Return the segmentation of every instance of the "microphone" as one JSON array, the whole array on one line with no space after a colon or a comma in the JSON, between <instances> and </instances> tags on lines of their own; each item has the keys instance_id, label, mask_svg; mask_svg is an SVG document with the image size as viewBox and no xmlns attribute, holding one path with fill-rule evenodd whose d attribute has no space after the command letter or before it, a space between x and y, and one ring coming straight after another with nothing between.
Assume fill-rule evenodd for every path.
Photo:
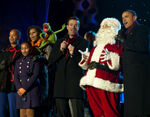
<instances>
[{"instance_id":1,"label":"microphone","mask_svg":"<svg viewBox=\"0 0 150 117\"><path fill-rule=\"evenodd\" d=\"M65 51L68 47L68 43L66 47L67 48L62 48L62 52L65 53ZM64 39L62 40L67 42L67 38L62 38Z\"/></svg>"}]
</instances>

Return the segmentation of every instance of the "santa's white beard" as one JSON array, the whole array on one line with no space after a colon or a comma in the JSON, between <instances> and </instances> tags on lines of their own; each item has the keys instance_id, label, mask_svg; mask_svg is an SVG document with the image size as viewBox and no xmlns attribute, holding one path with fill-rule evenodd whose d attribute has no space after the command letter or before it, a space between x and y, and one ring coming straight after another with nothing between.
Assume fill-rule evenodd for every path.
<instances>
[{"instance_id":1,"label":"santa's white beard","mask_svg":"<svg viewBox=\"0 0 150 117\"><path fill-rule=\"evenodd\" d=\"M115 29L111 28L112 29L104 29L100 28L97 34L96 39L96 44L95 42L96 45L110 43L110 44L114 44L115 42L115 37L118 33Z\"/></svg>"}]
</instances>

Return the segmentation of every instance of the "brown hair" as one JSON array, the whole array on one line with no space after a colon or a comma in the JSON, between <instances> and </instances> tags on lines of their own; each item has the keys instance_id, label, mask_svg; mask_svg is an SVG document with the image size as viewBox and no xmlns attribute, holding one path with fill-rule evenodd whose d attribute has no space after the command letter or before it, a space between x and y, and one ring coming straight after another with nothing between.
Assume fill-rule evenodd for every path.
<instances>
[{"instance_id":1,"label":"brown hair","mask_svg":"<svg viewBox=\"0 0 150 117\"><path fill-rule=\"evenodd\" d=\"M27 31L27 35L30 42L31 41L29 36L29 32L31 29L35 29L38 33L39 36L41 32L42 34L42 30L39 26L33 25L29 27L28 27Z\"/></svg>"},{"instance_id":2,"label":"brown hair","mask_svg":"<svg viewBox=\"0 0 150 117\"><path fill-rule=\"evenodd\" d=\"M80 27L80 21L78 17L77 16L73 16L73 17L68 18L67 23L68 26L68 22L71 20L75 20L78 21Z\"/></svg>"}]
</instances>

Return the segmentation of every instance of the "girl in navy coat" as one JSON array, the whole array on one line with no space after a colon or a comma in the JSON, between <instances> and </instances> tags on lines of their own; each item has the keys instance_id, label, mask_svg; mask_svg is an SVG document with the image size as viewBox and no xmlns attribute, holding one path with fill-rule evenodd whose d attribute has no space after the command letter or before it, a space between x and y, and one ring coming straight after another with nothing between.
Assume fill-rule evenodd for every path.
<instances>
[{"instance_id":1,"label":"girl in navy coat","mask_svg":"<svg viewBox=\"0 0 150 117\"><path fill-rule=\"evenodd\" d=\"M39 82L39 78L38 80L39 72L39 62L35 59L34 58L30 53L31 47L30 43L26 42L23 42L21 45L21 52L23 56L16 61L15 70L15 74L14 72L15 78L15 84L17 91L17 96L16 103L17 101L16 108L19 109L20 109L20 117L25 117L23 116L30 117L34 117L35 113L34 115L35 108L40 106L40 99Z\"/></svg>"}]
</instances>

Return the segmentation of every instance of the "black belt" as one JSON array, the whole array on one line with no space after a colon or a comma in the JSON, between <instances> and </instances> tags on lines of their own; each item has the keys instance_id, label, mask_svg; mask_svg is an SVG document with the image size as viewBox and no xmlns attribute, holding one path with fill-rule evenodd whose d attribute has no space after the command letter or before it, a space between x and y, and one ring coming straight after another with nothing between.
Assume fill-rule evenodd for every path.
<instances>
[{"instance_id":1,"label":"black belt","mask_svg":"<svg viewBox=\"0 0 150 117\"><path fill-rule=\"evenodd\" d=\"M93 69L99 69L110 72L116 74L119 72L109 69L108 65L104 64L105 63L100 63L93 61L88 65L88 69L92 70Z\"/></svg>"}]
</instances>

